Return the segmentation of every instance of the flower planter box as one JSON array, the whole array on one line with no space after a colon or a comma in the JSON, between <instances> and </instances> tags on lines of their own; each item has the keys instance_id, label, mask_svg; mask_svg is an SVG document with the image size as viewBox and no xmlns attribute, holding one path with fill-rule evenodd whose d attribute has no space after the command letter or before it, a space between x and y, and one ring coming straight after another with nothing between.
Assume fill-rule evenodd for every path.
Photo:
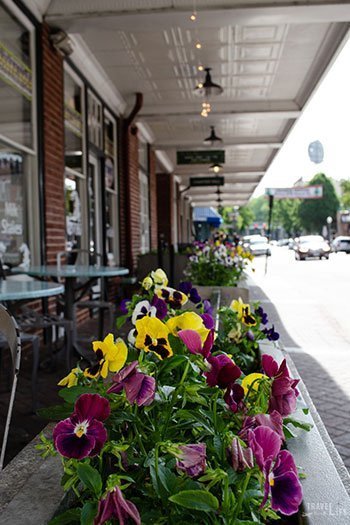
<instances>
[{"instance_id":1,"label":"flower planter box","mask_svg":"<svg viewBox=\"0 0 350 525\"><path fill-rule=\"evenodd\" d=\"M301 381L299 402L300 408L308 405L310 412L305 415L300 409L296 416L298 420L302 419L314 426L310 432L300 430L297 439L288 440L288 447L293 454L297 465L303 468L306 478L302 481L304 493L303 506L299 514L290 519L284 519L280 524L335 525L350 525L350 477L343 463L329 437L314 407L306 389ZM66 502L60 483L62 469L60 457L41 458L35 449L38 439L34 439L7 467L0 476L0 523L15 525L45 525ZM261 352L272 354L279 362L285 356L271 344L261 344ZM291 359L287 356L289 366L293 377L299 377ZM213 303L216 307L220 305L220 291L217 292ZM52 424L45 429L48 437L52 431ZM293 433L297 432L293 427ZM228 300L232 300L232 295Z\"/></svg>"}]
</instances>

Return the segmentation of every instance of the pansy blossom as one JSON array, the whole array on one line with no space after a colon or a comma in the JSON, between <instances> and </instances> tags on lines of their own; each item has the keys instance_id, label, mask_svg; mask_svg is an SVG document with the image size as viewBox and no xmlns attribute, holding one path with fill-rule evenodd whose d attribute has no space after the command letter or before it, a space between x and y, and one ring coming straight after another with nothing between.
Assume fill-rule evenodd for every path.
<instances>
[{"instance_id":1,"label":"pansy blossom","mask_svg":"<svg viewBox=\"0 0 350 525\"><path fill-rule=\"evenodd\" d=\"M115 486L111 491L108 491L107 495L102 499L99 502L97 514L94 520L94 525L102 525L114 518L117 519L119 524L123 525L131 520L137 525L141 525L141 518L138 510L134 503L125 499L119 487Z\"/></svg>"},{"instance_id":2,"label":"pansy blossom","mask_svg":"<svg viewBox=\"0 0 350 525\"><path fill-rule=\"evenodd\" d=\"M130 404L136 403L139 406L148 406L154 401L156 383L154 378L138 371L137 368L138 362L134 361L124 368L114 376L112 377L113 385L108 389L107 393L114 393L116 394L120 392L124 389L125 391L126 397Z\"/></svg>"},{"instance_id":3,"label":"pansy blossom","mask_svg":"<svg viewBox=\"0 0 350 525\"><path fill-rule=\"evenodd\" d=\"M108 334L103 341L94 341L92 344L95 355L95 360L93 364L84 370L84 376L91 378L98 378L100 374L102 378L106 378L109 372L117 372L123 367L126 361L128 353L127 347L124 341L119 337L115 342L113 334Z\"/></svg>"},{"instance_id":4,"label":"pansy blossom","mask_svg":"<svg viewBox=\"0 0 350 525\"><path fill-rule=\"evenodd\" d=\"M74 413L68 418L60 422L54 427L53 434L53 439L55 448L62 456L79 460L99 454L103 446L107 439L107 432L102 422L110 416L110 406L108 400L98 394L82 394L75 403Z\"/></svg>"},{"instance_id":5,"label":"pansy blossom","mask_svg":"<svg viewBox=\"0 0 350 525\"><path fill-rule=\"evenodd\" d=\"M152 352L162 359L169 357L174 354L168 340L168 336L170 332L166 324L165 324L157 318L151 318L147 316L136 322L136 329L137 333L135 343L136 348L141 349L147 352Z\"/></svg>"},{"instance_id":6,"label":"pansy blossom","mask_svg":"<svg viewBox=\"0 0 350 525\"><path fill-rule=\"evenodd\" d=\"M253 326L257 325L255 317L251 314L250 307L250 305L243 302L241 298L237 299L239 300L233 300L231 303L230 307L233 311L237 312L239 320L243 322L245 325L249 326Z\"/></svg>"}]
</instances>

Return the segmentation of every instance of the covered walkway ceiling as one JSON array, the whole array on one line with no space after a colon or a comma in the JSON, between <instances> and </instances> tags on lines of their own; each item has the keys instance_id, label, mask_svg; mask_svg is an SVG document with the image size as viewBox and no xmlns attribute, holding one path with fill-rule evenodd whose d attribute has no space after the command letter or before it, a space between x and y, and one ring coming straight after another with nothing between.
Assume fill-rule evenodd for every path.
<instances>
[{"instance_id":1,"label":"covered walkway ceiling","mask_svg":"<svg viewBox=\"0 0 350 525\"><path fill-rule=\"evenodd\" d=\"M167 153L184 188L191 175L209 175L208 165L176 166L176 150L204 149L203 139L209 135L209 125L215 125L216 134L222 138L226 157L224 167L225 186L221 188L223 205L241 205L247 201L264 174L330 63L347 35L350 18L350 2L318 1L204 0L119 0L34 0L50 25L65 29L68 33L82 38L130 108L136 91L144 93L144 105L140 115L140 121L147 124L153 132L156 148ZM197 70L200 65L212 68L213 81L225 88L222 95L210 98L212 110L207 119L200 116L202 99L194 93L195 86L203 79L203 73ZM187 194L197 205L214 205L217 197L216 188L190 189ZM198 18L193 23L189 17L195 5ZM202 47L196 48L198 41Z\"/></svg>"}]
</instances>

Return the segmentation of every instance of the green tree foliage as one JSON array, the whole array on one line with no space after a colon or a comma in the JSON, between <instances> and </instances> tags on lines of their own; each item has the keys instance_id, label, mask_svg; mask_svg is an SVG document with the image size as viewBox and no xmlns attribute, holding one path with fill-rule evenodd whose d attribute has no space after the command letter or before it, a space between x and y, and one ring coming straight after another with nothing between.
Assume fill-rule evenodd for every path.
<instances>
[{"instance_id":1,"label":"green tree foliage","mask_svg":"<svg viewBox=\"0 0 350 525\"><path fill-rule=\"evenodd\" d=\"M238 232L242 232L251 225L254 220L254 215L248 205L247 206L243 206L239 208L239 210L235 212L234 208L230 207L225 207L223 211L223 215L224 223L231 227ZM236 216L236 219L233 219L233 216Z\"/></svg>"},{"instance_id":2,"label":"green tree foliage","mask_svg":"<svg viewBox=\"0 0 350 525\"><path fill-rule=\"evenodd\" d=\"M314 233L322 233L322 228L326 223L326 218L330 215L335 223L336 218L336 214L339 207L339 200L337 196L332 181L323 173L317 173L310 182L310 185L322 184L323 188L323 197L320 199L306 199L301 201L299 208L299 214L301 225L307 232Z\"/></svg>"},{"instance_id":3,"label":"green tree foliage","mask_svg":"<svg viewBox=\"0 0 350 525\"><path fill-rule=\"evenodd\" d=\"M341 197L341 204L344 209L350 209L350 180L342 180L341 183L342 196Z\"/></svg>"},{"instance_id":4,"label":"green tree foliage","mask_svg":"<svg viewBox=\"0 0 350 525\"><path fill-rule=\"evenodd\" d=\"M272 221L274 227L282 226L286 232L288 236L294 236L300 231L301 227L299 213L300 200L296 199L277 199L274 201Z\"/></svg>"},{"instance_id":5,"label":"green tree foliage","mask_svg":"<svg viewBox=\"0 0 350 525\"><path fill-rule=\"evenodd\" d=\"M252 212L254 217L254 221L252 222L258 222L267 223L268 219L269 206L268 199L266 196L263 195L259 197L251 200L248 205L249 208Z\"/></svg>"}]
</instances>

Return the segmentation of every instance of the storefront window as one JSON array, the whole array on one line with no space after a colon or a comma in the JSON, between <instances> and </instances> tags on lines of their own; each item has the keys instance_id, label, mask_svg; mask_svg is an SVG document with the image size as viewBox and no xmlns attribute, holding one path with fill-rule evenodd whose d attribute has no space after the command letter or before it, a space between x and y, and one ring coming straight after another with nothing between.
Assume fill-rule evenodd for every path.
<instances>
[{"instance_id":1,"label":"storefront window","mask_svg":"<svg viewBox=\"0 0 350 525\"><path fill-rule=\"evenodd\" d=\"M138 149L139 174L140 194L140 231L141 249L141 253L148 253L150 249L150 228L149 205L149 180L148 175L149 171L148 162L148 144L140 137Z\"/></svg>"},{"instance_id":2,"label":"storefront window","mask_svg":"<svg viewBox=\"0 0 350 525\"><path fill-rule=\"evenodd\" d=\"M3 263L12 266L16 266L22 263L26 252L28 252L30 243L29 234L29 223L26 219L27 215L27 202L26 197L29 189L28 187L31 176L31 157L13 148L0 143L0 257Z\"/></svg>"},{"instance_id":3,"label":"storefront window","mask_svg":"<svg viewBox=\"0 0 350 525\"><path fill-rule=\"evenodd\" d=\"M30 31L12 16L4 7L0 6L1 29L0 36L0 134L17 143L30 148L34 147L32 124L33 86L32 75L32 53L31 48L32 40Z\"/></svg>"},{"instance_id":4,"label":"storefront window","mask_svg":"<svg viewBox=\"0 0 350 525\"><path fill-rule=\"evenodd\" d=\"M82 248L82 217L81 194L82 181L77 177L67 175L65 178L65 198L66 220L66 232L67 250Z\"/></svg>"},{"instance_id":5,"label":"storefront window","mask_svg":"<svg viewBox=\"0 0 350 525\"><path fill-rule=\"evenodd\" d=\"M97 148L102 149L102 105L93 94L89 90L88 95L88 130L89 142L95 145Z\"/></svg>"},{"instance_id":6,"label":"storefront window","mask_svg":"<svg viewBox=\"0 0 350 525\"><path fill-rule=\"evenodd\" d=\"M67 71L65 71L64 78L64 93L65 105L64 109L65 135L65 162L67 167L75 171L82 173L83 171L83 131L82 108L82 88L72 77Z\"/></svg>"}]
</instances>

